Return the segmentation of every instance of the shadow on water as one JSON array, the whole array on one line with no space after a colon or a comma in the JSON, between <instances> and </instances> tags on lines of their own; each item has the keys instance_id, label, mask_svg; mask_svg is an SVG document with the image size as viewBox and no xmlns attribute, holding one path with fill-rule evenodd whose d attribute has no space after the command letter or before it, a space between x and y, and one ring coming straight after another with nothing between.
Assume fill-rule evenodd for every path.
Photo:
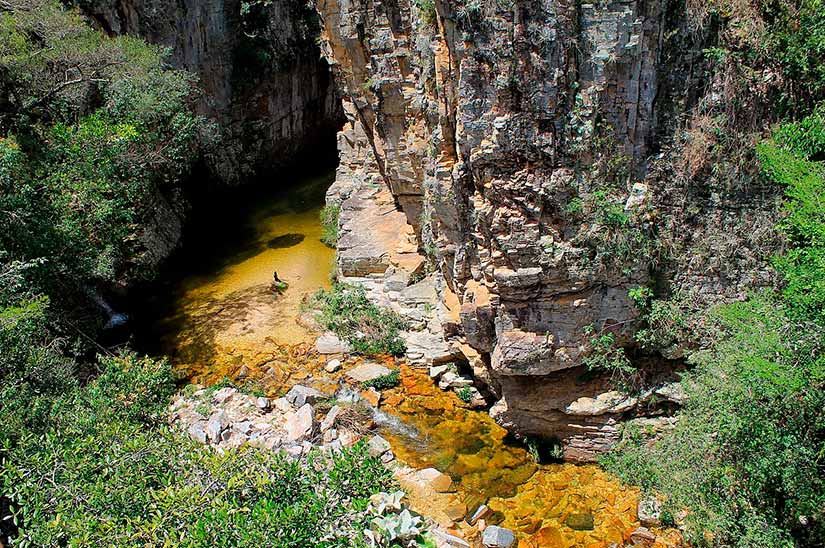
<instances>
[{"instance_id":1,"label":"shadow on water","mask_svg":"<svg viewBox=\"0 0 825 548\"><path fill-rule=\"evenodd\" d=\"M132 318L133 346L140 351L155 355L167 354L175 362L208 362L216 358L216 338L234 323L243 322L251 315L275 306L280 298L269 290L268 279L233 290L215 289L215 281L231 275L235 268L263 254L295 249L296 261L301 261L307 244L317 244L318 235L298 227L317 218L317 210L324 204L325 194L334 179L334 166L322 166L313 173L285 172L257 182L244 188L219 191L193 200L192 213L184 229L180 249L167 262L152 285L133 291L133 297L127 305ZM196 291L200 295L196 302L188 302L186 307L181 307L180 297L188 291ZM273 218L281 219L278 230L273 231ZM174 345L167 344L171 338L177 339Z\"/></svg>"},{"instance_id":2,"label":"shadow on water","mask_svg":"<svg viewBox=\"0 0 825 548\"><path fill-rule=\"evenodd\" d=\"M301 243L305 238L305 234L291 233L278 236L269 240L266 246L272 249L285 248L292 247Z\"/></svg>"}]
</instances>

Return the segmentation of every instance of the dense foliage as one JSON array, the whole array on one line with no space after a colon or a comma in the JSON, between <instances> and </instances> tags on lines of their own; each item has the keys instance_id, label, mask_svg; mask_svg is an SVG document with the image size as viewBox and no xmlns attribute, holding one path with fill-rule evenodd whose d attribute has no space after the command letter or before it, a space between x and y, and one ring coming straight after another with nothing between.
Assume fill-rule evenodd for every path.
<instances>
[{"instance_id":1,"label":"dense foliage","mask_svg":"<svg viewBox=\"0 0 825 548\"><path fill-rule=\"evenodd\" d=\"M363 287L337 283L330 291L320 290L312 297L311 306L317 311L316 320L325 328L349 343L354 351L365 355L380 354L402 355L407 348L399 332L407 327L404 320L392 310L377 306L369 300Z\"/></svg>"},{"instance_id":2,"label":"dense foliage","mask_svg":"<svg viewBox=\"0 0 825 548\"><path fill-rule=\"evenodd\" d=\"M0 405L0 487L10 503L14 518L3 522L4 533L15 533L11 546L128 546L343 547L363 545L363 530L368 527L365 511L369 496L390 486L390 475L379 460L369 457L363 444L330 457L317 455L304 462L287 459L283 454L249 448L217 453L170 429L161 415L174 388L167 363L128 355L100 359L101 375L84 387L77 386L64 359L44 346L27 354L16 346L36 319L36 311L25 311L12 320L7 312L0 325L0 356L10 349L20 359L4 360Z\"/></svg>"},{"instance_id":3,"label":"dense foliage","mask_svg":"<svg viewBox=\"0 0 825 548\"><path fill-rule=\"evenodd\" d=\"M41 291L64 294L75 289L81 279L86 287L150 273L141 270L142 235L152 225L152 217L163 194L182 178L190 168L197 139L207 125L189 109L194 86L189 74L164 67L164 51L131 37L110 38L90 28L80 16L53 0L19 0L6 3L0 15L0 85L3 99L0 118L0 255L6 261L35 261L27 276Z\"/></svg>"},{"instance_id":4,"label":"dense foliage","mask_svg":"<svg viewBox=\"0 0 825 548\"><path fill-rule=\"evenodd\" d=\"M281 454L247 447L219 454L167 426L163 414L175 387L168 362L129 355L101 357L94 365L94 379L83 385L78 379L79 364L65 356L62 340L51 334L45 297L5 307L0 314L0 495L0 543L10 539L10 546L50 547L65 546L209 546L346 547L363 545L369 515L365 512L370 494L390 488L390 474L379 460L370 457L362 444L329 458L317 455L304 462L290 460ZM1 272L14 280L13 271Z\"/></svg>"},{"instance_id":5,"label":"dense foliage","mask_svg":"<svg viewBox=\"0 0 825 548\"><path fill-rule=\"evenodd\" d=\"M824 155L825 129L820 111L800 122L784 124L776 131L774 140L763 142L757 152L764 176L786 188L787 213L780 225L791 247L773 263L785 281L781 293L766 291L752 296L749 301L718 307L712 318L718 337L715 345L690 357L696 368L682 381L690 397L675 431L654 445L645 444L640 432L629 432L623 448L606 458L606 464L632 482L667 495L667 512L672 516L681 515L691 540L699 546L812 546L825 544L825 337L825 177Z\"/></svg>"}]
</instances>

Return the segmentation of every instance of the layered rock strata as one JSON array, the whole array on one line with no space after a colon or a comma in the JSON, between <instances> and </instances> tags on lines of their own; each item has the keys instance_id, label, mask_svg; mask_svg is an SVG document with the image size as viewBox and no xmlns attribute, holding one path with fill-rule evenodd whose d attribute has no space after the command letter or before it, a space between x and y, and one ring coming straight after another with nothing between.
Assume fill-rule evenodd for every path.
<instances>
[{"instance_id":1,"label":"layered rock strata","mask_svg":"<svg viewBox=\"0 0 825 548\"><path fill-rule=\"evenodd\" d=\"M348 122L338 136L340 167L327 201L340 204L339 275L367 286L376 301L392 306L416 320L409 358L433 364L457 358L466 360L494 403L492 413L504 424L524 434L561 438L568 458L588 461L617 441L620 424L632 420L665 428L670 420L662 417L679 398L651 397L675 378L664 361L651 368L638 397L616 399L610 378L591 375L582 361L594 352L593 337L608 335L615 346L633 350L640 312L627 292L648 285L664 296L693 291L710 300L736 298L748 287L770 282L754 239L773 211L773 197L748 193L732 196L695 191L652 167L665 162L666 139L710 87L701 55L705 33L688 25L683 1L610 0L605 2L454 0L418 1L316 0L322 23L323 52L333 67ZM701 246L738 250L722 268L695 254ZM439 295L433 304L412 299L426 273L427 290Z\"/></svg>"}]
</instances>

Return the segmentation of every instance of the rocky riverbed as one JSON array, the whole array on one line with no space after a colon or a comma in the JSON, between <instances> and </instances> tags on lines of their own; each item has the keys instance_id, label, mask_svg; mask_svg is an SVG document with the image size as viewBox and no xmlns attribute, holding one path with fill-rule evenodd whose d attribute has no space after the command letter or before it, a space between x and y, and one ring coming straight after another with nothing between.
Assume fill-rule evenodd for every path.
<instances>
[{"instance_id":1,"label":"rocky riverbed","mask_svg":"<svg viewBox=\"0 0 825 548\"><path fill-rule=\"evenodd\" d=\"M550 547L647 545L661 547L679 545L679 533L660 529L635 490L622 486L597 467L536 463L523 445L508 441L506 431L451 390L442 390L429 371L387 358L374 362L350 355L321 356L312 351L298 359L306 374L302 382L287 389L279 383L267 384L265 371L257 375L252 372L238 383L255 387L256 394L233 386L189 386L170 407L170 420L193 438L220 451L248 444L268 450L282 451L299 460L316 451L333 452L365 440L372 455L381 459L392 471L406 495L404 500L412 509L424 516L438 546L489 546ZM398 369L401 384L388 390L363 389L363 384Z\"/></svg>"},{"instance_id":2,"label":"rocky riverbed","mask_svg":"<svg viewBox=\"0 0 825 548\"><path fill-rule=\"evenodd\" d=\"M312 180L287 195L259 201L245 219L226 228L226 241L216 240L181 263L182 277L163 297L173 297L151 330L161 353L169 355L179 372L193 384L183 390L170 408L170 420L195 439L220 451L250 445L304 459L315 452L334 452L363 440L392 471L405 493L405 503L425 517L440 546L481 546L560 547L630 545L637 540L660 547L677 545L677 535L654 528L655 520L639 520L639 493L622 485L596 466L545 462L532 454L524 440L514 439L488 412L489 385L483 383L485 368L480 356L464 361L455 358L472 354L444 341L456 312L438 298L439 278L428 274L411 236L391 209L373 211L375 230L341 234L338 258L339 280L364 286L372 299L404 316L408 329L402 334L408 350L403 358L356 356L335 334L318 332L304 303L311 293L328 285L335 253L321 245L318 212L323 195ZM577 413L589 405L603 410L636 403L618 398L574 399ZM374 253L385 249L392 268L370 268L357 258ZM290 286L279 295L267 289L274 269ZM365 388L364 383L394 373L397 387ZM223 234L219 219L210 234ZM377 208L375 200L368 200L363 207Z\"/></svg>"}]
</instances>

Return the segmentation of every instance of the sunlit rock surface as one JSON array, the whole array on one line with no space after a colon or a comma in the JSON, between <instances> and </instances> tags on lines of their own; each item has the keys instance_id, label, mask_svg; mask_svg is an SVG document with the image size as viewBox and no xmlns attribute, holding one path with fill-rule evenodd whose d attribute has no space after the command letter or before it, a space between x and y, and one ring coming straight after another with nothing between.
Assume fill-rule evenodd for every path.
<instances>
[{"instance_id":1,"label":"sunlit rock surface","mask_svg":"<svg viewBox=\"0 0 825 548\"><path fill-rule=\"evenodd\" d=\"M621 423L670 412L674 407L633 405L596 413L571 403L580 397L595 398L614 389L592 375L582 375L582 359L591 352L591 333L612 333L617 345L633 349L639 311L627 296L630 288L651 284L663 293L690 292L706 303L740 298L749 286L771 283L759 257L765 247L758 236L776 209L769 193L724 199L676 183L659 164L668 160L662 148L707 87L700 33L688 25L682 4L641 0L517 2L436 0L431 11L409 0L388 4L365 1L316 0L322 23L322 51L332 66L348 120L338 137L340 164L327 200L341 206L341 233L346 234L338 271L367 287L374 301L395 306L401 286L421 276L392 255L398 245L418 252L439 298L425 310L401 311L424 326L410 338L411 359L427 365L460 357L469 361L475 376L498 402L492 409L503 425L522 434L561 438L569 459L591 461L615 443ZM643 240L665 226L672 231L664 240L668 265ZM727 248L725 265L714 264L708 246ZM615 203L615 227L605 225L606 196ZM378 210L394 230L379 234L374 229ZM559 397L557 383L572 391ZM658 377L643 389L655 389Z\"/></svg>"}]
</instances>

